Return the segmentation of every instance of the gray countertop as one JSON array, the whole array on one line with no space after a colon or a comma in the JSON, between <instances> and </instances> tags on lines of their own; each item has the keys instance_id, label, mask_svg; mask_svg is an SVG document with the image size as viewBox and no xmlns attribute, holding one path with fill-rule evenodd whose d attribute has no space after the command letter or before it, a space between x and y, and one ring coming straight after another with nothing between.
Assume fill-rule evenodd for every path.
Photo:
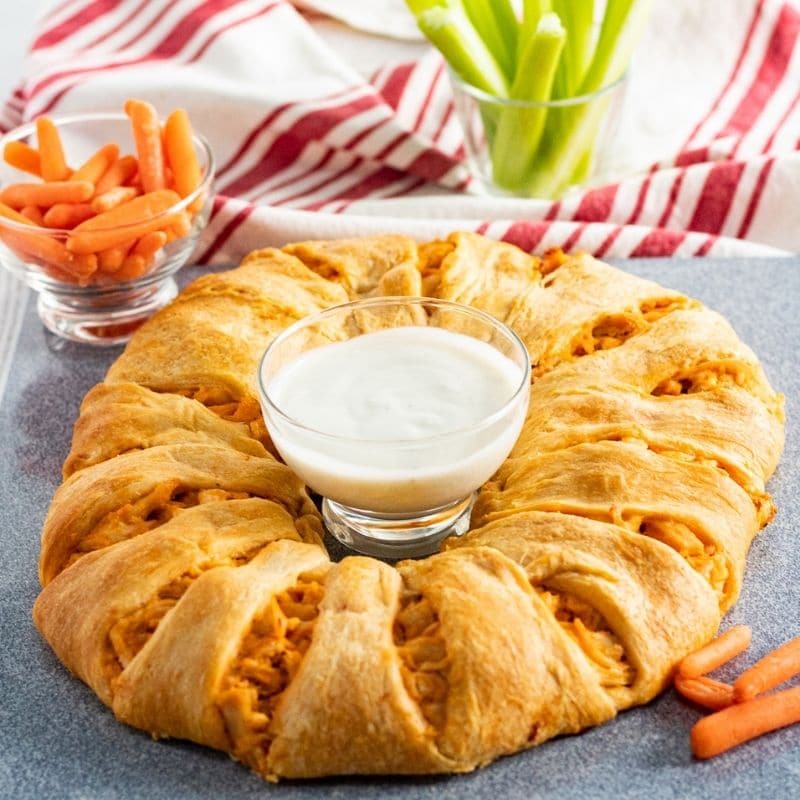
<instances>
[{"instance_id":1,"label":"gray countertop","mask_svg":"<svg viewBox=\"0 0 800 800\"><path fill-rule=\"evenodd\" d=\"M610 723L575 737L558 739L467 776L427 779L336 779L269 786L224 755L180 741L154 742L148 736L119 724L86 687L62 668L31 625L30 609L38 590L36 572L39 532L67 450L79 402L87 390L101 378L117 351L99 351L46 338L30 297L0 413L0 667L0 798L144 798L154 800L205 797L245 798L267 795L290 799L324 796L334 798L375 795L410 798L635 798L787 798L800 796L800 727L778 732L705 764L692 761L688 745L689 729L700 713L668 692L647 706L626 712ZM782 641L800 633L800 515L796 505L800 498L800 359L796 350L800 335L800 261L789 259L765 261L666 261L628 262L624 268L698 297L727 316L740 334L758 353L774 385L787 395L788 437L784 459L770 486L780 510L775 521L757 538L751 551L742 599L723 625L745 622L753 627L754 639L750 654L729 665L728 677Z\"/></svg>"}]
</instances>

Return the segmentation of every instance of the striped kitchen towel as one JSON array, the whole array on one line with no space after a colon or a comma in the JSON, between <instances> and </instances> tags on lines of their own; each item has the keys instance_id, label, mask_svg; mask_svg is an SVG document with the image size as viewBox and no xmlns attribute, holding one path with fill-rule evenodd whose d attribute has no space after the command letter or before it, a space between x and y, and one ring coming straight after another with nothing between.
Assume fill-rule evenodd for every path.
<instances>
[{"instance_id":1,"label":"striped kitchen towel","mask_svg":"<svg viewBox=\"0 0 800 800\"><path fill-rule=\"evenodd\" d=\"M506 199L482 195L469 179L446 71L438 54L415 42L375 36L375 13L369 16L370 37L299 9L285 0L61 0L44 11L24 67L24 78L0 115L4 129L46 113L119 108L129 95L149 99L163 112L183 105L211 142L218 161L217 197L212 218L196 256L198 261L233 261L249 249L298 239L335 237L382 231L404 231L420 238L439 236L455 228L476 230L536 252L557 245L609 257L777 254L800 250L800 150L800 46L800 7L795 0L727 0L723 3L657 0L651 24L632 71L624 119L607 184L570 194L560 202Z\"/></svg>"}]
</instances>

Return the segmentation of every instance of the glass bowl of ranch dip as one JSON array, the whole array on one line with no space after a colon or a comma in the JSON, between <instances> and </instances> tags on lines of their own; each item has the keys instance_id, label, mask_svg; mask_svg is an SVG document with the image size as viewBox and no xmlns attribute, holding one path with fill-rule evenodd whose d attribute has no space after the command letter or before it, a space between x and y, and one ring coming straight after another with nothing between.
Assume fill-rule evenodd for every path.
<instances>
[{"instance_id":1,"label":"glass bowl of ranch dip","mask_svg":"<svg viewBox=\"0 0 800 800\"><path fill-rule=\"evenodd\" d=\"M265 421L273 442L287 464L322 498L322 513L329 532L352 550L385 558L416 557L434 552L445 537L465 533L476 490L500 467L518 438L527 410L531 367L526 348L513 331L486 313L460 304L422 297L380 297L340 305L302 319L281 333L264 352L259 371L260 398Z\"/></svg>"}]
</instances>

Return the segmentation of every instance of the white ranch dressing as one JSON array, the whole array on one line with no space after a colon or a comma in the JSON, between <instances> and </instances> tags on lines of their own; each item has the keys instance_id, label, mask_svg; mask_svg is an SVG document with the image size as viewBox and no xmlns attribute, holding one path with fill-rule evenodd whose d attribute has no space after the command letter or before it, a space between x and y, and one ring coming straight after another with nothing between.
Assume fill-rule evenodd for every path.
<instances>
[{"instance_id":1,"label":"white ranch dressing","mask_svg":"<svg viewBox=\"0 0 800 800\"><path fill-rule=\"evenodd\" d=\"M271 414L268 420L273 440L287 463L318 493L351 507L387 513L408 513L437 508L465 497L489 478L509 452L518 435L527 405L527 392L521 392L514 408L500 413L516 393L524 377L522 368L489 344L466 335L435 327L405 326L370 333L307 351L281 368L271 379L266 387L273 404L302 428Z\"/></svg>"}]
</instances>

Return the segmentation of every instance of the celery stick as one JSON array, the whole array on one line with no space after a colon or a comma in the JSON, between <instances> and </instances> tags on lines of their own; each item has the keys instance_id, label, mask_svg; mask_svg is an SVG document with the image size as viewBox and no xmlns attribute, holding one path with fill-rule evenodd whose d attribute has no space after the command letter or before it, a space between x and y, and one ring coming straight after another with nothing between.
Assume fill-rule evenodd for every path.
<instances>
[{"instance_id":1,"label":"celery stick","mask_svg":"<svg viewBox=\"0 0 800 800\"><path fill-rule=\"evenodd\" d=\"M471 25L464 12L457 6L436 6L425 9L417 17L417 23L423 33L442 54L459 77L467 83L490 94L505 98L508 93L508 81L489 50Z\"/></svg>"},{"instance_id":2,"label":"celery stick","mask_svg":"<svg viewBox=\"0 0 800 800\"><path fill-rule=\"evenodd\" d=\"M464 8L475 29L481 37L509 80L513 80L516 61L517 31L518 26L516 17L509 0L462 0Z\"/></svg>"},{"instance_id":3,"label":"celery stick","mask_svg":"<svg viewBox=\"0 0 800 800\"><path fill-rule=\"evenodd\" d=\"M652 0L608 0L595 52L581 86L580 94L585 94L593 92L620 79L627 69L634 49L644 29Z\"/></svg>"},{"instance_id":4,"label":"celery stick","mask_svg":"<svg viewBox=\"0 0 800 800\"><path fill-rule=\"evenodd\" d=\"M493 177L497 184L506 188L515 188L523 183L530 171L541 140L547 115L547 109L542 107L520 107L509 105L502 109L492 147ZM540 18L534 35L523 50L511 90L512 99L538 103L550 101L554 78L565 42L566 33L558 16L552 12Z\"/></svg>"},{"instance_id":5,"label":"celery stick","mask_svg":"<svg viewBox=\"0 0 800 800\"><path fill-rule=\"evenodd\" d=\"M406 4L409 9L416 18L424 11L437 6L446 6L451 4L451 0L406 0Z\"/></svg>"},{"instance_id":6,"label":"celery stick","mask_svg":"<svg viewBox=\"0 0 800 800\"><path fill-rule=\"evenodd\" d=\"M593 55L593 40L594 0L552 0L554 12L558 13L567 32L567 39L557 78L558 91L556 96L562 98L575 96L584 79Z\"/></svg>"},{"instance_id":7,"label":"celery stick","mask_svg":"<svg viewBox=\"0 0 800 800\"><path fill-rule=\"evenodd\" d=\"M542 145L536 156L534 164L527 177L526 190L531 196L548 197L557 197L573 183L573 176L579 177L583 160L587 158L586 151L593 148L602 121L611 100L611 95L607 95L580 106L555 109L551 111L551 118L541 139Z\"/></svg>"},{"instance_id":8,"label":"celery stick","mask_svg":"<svg viewBox=\"0 0 800 800\"><path fill-rule=\"evenodd\" d=\"M528 193L537 196L555 197L569 187L572 177L580 173L581 162L597 135L612 98L610 94L591 103L561 110L558 115L552 114L542 138L542 145L526 186ZM626 70L634 48L644 28L651 0L608 0L600 34L593 58L580 88L579 95L590 94L620 79Z\"/></svg>"},{"instance_id":9,"label":"celery stick","mask_svg":"<svg viewBox=\"0 0 800 800\"><path fill-rule=\"evenodd\" d=\"M587 148L584 152L575 171L569 180L569 185L576 185L585 182L589 177L593 168L596 155L596 150L597 138L592 138Z\"/></svg>"},{"instance_id":10,"label":"celery stick","mask_svg":"<svg viewBox=\"0 0 800 800\"><path fill-rule=\"evenodd\" d=\"M552 10L552 5L551 0L523 0L523 13L522 22L520 28L518 49L521 54L527 44L534 35L540 19L545 14Z\"/></svg>"}]
</instances>

